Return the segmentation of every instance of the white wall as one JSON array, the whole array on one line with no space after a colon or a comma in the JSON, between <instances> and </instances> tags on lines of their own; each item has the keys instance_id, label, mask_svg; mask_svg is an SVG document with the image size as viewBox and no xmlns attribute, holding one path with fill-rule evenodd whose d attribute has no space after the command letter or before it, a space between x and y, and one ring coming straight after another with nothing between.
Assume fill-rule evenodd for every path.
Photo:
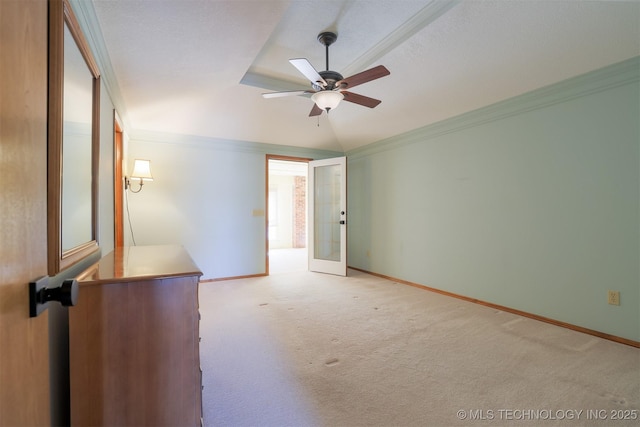
<instances>
[{"instance_id":1,"label":"white wall","mask_svg":"<svg viewBox=\"0 0 640 427\"><path fill-rule=\"evenodd\" d=\"M128 194L132 226L137 245L182 244L203 272L203 279L209 279L259 274L265 273L266 227L266 154L271 154L315 158L337 157L340 153L317 151L280 146L172 135L136 132L131 134L127 156L131 164L135 158L150 159L154 181L146 184L139 194ZM128 226L125 217L125 240L131 244Z\"/></svg>"},{"instance_id":2,"label":"white wall","mask_svg":"<svg viewBox=\"0 0 640 427\"><path fill-rule=\"evenodd\" d=\"M639 58L484 109L349 153L349 263L353 266L633 340L640 340L640 157L639 153L640 91ZM607 290L620 290L621 306L607 305Z\"/></svg>"},{"instance_id":3,"label":"white wall","mask_svg":"<svg viewBox=\"0 0 640 427\"><path fill-rule=\"evenodd\" d=\"M294 201L294 176L272 175L269 180L269 189L270 193L269 202L274 204L273 217L270 216L270 229L269 248L274 249L293 248L293 223Z\"/></svg>"}]
</instances>

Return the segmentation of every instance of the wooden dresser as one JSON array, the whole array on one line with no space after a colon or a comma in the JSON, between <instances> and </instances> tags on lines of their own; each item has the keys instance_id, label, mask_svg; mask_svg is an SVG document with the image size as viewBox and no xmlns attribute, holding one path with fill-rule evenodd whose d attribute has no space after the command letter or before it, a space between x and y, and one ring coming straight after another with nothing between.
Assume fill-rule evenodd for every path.
<instances>
[{"instance_id":1,"label":"wooden dresser","mask_svg":"<svg viewBox=\"0 0 640 427\"><path fill-rule=\"evenodd\" d=\"M71 426L202 426L201 379L199 345L198 281L202 274L182 246L134 246L117 248L78 276L79 292L77 305L69 310Z\"/></svg>"}]
</instances>

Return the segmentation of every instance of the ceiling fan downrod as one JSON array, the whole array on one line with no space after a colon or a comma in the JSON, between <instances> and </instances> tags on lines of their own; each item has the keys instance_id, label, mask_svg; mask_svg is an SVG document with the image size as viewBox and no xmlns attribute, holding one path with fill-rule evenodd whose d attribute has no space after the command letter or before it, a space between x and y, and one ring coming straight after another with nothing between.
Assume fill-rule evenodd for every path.
<instances>
[{"instance_id":1,"label":"ceiling fan downrod","mask_svg":"<svg viewBox=\"0 0 640 427\"><path fill-rule=\"evenodd\" d=\"M326 85L322 86L314 87L314 89L322 91L330 91L336 89L335 83L343 80L343 76L339 73L329 69L329 46L334 43L337 39L337 34L333 32L322 32L317 36L318 41L325 46L326 60L326 70L318 73L325 81Z\"/></svg>"},{"instance_id":2,"label":"ceiling fan downrod","mask_svg":"<svg viewBox=\"0 0 640 427\"><path fill-rule=\"evenodd\" d=\"M326 58L326 71L329 71L329 46L334 43L337 39L337 34L333 32L322 32L317 37L318 41L325 46Z\"/></svg>"}]
</instances>

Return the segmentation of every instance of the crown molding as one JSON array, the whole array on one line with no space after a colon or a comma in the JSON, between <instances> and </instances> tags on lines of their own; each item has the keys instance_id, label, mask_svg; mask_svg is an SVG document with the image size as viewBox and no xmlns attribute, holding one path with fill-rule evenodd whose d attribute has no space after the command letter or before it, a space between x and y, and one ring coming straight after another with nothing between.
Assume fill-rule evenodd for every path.
<instances>
[{"instance_id":1,"label":"crown molding","mask_svg":"<svg viewBox=\"0 0 640 427\"><path fill-rule=\"evenodd\" d=\"M92 52L96 60L101 76L101 80L105 87L120 118L122 118L124 128L129 127L125 105L117 79L111 63L110 57L101 31L101 27L94 8L92 1L80 0L69 0L69 1Z\"/></svg>"},{"instance_id":2,"label":"crown molding","mask_svg":"<svg viewBox=\"0 0 640 427\"><path fill-rule=\"evenodd\" d=\"M416 33L440 17L461 2L461 0L442 1L438 0L431 0L430 2L391 33L344 68L341 74L348 76L364 70L401 44ZM282 91L297 90L308 85L308 82L300 84L300 81L286 80L272 77L249 68L239 83L273 91Z\"/></svg>"},{"instance_id":3,"label":"crown molding","mask_svg":"<svg viewBox=\"0 0 640 427\"><path fill-rule=\"evenodd\" d=\"M320 159L341 156L345 153L333 151L282 145L239 140L231 140L218 138L150 131L140 130L131 132L129 142L143 142L160 143L174 145L178 145L183 147L188 146L207 150L237 152L256 154L267 154L286 155L294 157L307 157Z\"/></svg>"},{"instance_id":4,"label":"crown molding","mask_svg":"<svg viewBox=\"0 0 640 427\"><path fill-rule=\"evenodd\" d=\"M459 4L461 0L444 1L436 0L431 0L419 11L386 37L356 59L341 71L343 75L348 76L364 70L411 37L454 7Z\"/></svg>"},{"instance_id":5,"label":"crown molding","mask_svg":"<svg viewBox=\"0 0 640 427\"><path fill-rule=\"evenodd\" d=\"M544 108L581 97L640 81L640 55L630 59L553 84L534 90L524 94L435 123L352 150L347 152L347 156L353 158L365 156L397 148L477 126L538 109Z\"/></svg>"}]
</instances>

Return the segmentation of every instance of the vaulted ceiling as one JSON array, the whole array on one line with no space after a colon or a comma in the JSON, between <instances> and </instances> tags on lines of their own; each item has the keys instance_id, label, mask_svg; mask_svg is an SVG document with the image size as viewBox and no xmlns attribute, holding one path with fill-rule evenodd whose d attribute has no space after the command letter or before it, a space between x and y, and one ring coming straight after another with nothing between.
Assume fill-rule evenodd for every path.
<instances>
[{"instance_id":1,"label":"vaulted ceiling","mask_svg":"<svg viewBox=\"0 0 640 427\"><path fill-rule=\"evenodd\" d=\"M343 152L449 118L640 54L640 1L531 1L329 0L92 0L91 8L100 27L96 37L102 38L109 64L108 77L118 111L131 131L151 131L332 150ZM325 70L325 48L317 40L318 33L329 30L338 33L338 39L330 48L330 69L348 76L381 64L387 67L391 75L357 86L352 92L383 100L374 110L344 101L328 114L308 118L313 102L308 96L263 99L262 93L280 90L311 89L310 83L287 59L306 57L318 71Z\"/></svg>"}]
</instances>

